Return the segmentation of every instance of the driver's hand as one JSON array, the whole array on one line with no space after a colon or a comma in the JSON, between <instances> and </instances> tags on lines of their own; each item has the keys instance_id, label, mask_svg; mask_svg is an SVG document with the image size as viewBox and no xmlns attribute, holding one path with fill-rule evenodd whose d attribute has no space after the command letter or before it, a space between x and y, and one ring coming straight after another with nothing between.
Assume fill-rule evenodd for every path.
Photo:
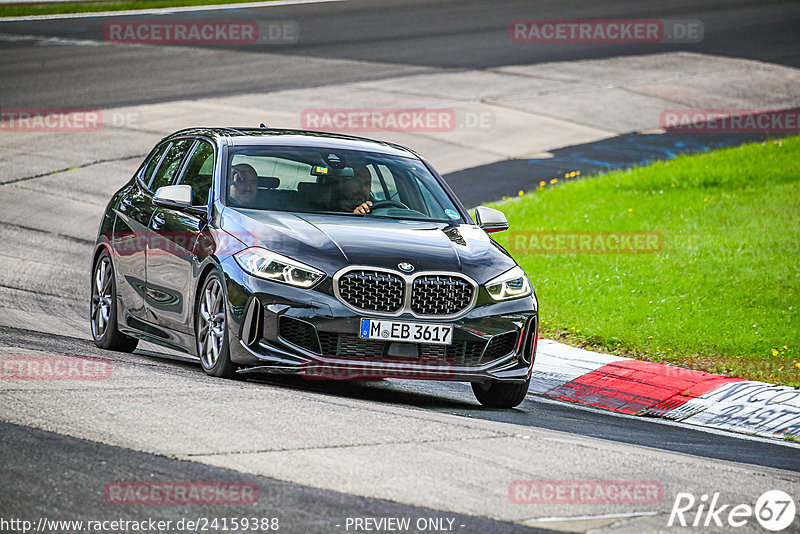
<instances>
[{"instance_id":1,"label":"driver's hand","mask_svg":"<svg viewBox=\"0 0 800 534\"><path fill-rule=\"evenodd\" d=\"M372 202L370 201L366 201L354 209L353 213L358 214L366 214L370 212L370 207L372 206Z\"/></svg>"}]
</instances>

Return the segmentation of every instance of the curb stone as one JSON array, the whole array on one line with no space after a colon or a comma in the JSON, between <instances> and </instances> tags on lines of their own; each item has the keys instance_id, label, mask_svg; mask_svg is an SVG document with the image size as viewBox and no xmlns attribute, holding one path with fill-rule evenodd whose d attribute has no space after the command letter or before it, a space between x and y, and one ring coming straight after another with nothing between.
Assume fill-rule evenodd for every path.
<instances>
[{"instance_id":1,"label":"curb stone","mask_svg":"<svg viewBox=\"0 0 800 534\"><path fill-rule=\"evenodd\" d=\"M584 350L546 339L540 339L532 375L531 392L564 401L602 408L631 415L669 419L689 424L779 439L800 435L800 389L761 382L746 380Z\"/></svg>"}]
</instances>

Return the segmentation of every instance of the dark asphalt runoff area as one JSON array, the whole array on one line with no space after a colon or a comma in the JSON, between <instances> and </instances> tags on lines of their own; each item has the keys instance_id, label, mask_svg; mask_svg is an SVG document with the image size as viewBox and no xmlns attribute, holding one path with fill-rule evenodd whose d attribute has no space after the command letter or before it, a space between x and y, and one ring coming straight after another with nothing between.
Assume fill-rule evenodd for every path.
<instances>
[{"instance_id":1,"label":"dark asphalt runoff area","mask_svg":"<svg viewBox=\"0 0 800 534\"><path fill-rule=\"evenodd\" d=\"M520 190L545 181L544 187L550 187L552 178L564 183L618 170L647 165L657 161L671 159L683 154L694 154L732 147L747 143L759 142L769 138L782 137L786 134L734 133L677 133L668 132L656 134L636 133L625 134L595 142L565 147L551 151L552 157L528 159L508 159L447 174L443 176L465 206L475 206L509 197L516 197ZM571 176L575 171L581 174Z\"/></svg>"}]
</instances>

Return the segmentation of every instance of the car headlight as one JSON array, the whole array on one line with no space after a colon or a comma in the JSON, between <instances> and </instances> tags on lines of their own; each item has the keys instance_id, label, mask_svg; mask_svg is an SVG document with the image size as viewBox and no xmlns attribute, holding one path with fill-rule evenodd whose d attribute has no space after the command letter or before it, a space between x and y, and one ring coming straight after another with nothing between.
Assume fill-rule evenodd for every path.
<instances>
[{"instance_id":1,"label":"car headlight","mask_svg":"<svg viewBox=\"0 0 800 534\"><path fill-rule=\"evenodd\" d=\"M524 297L530 295L532 291L529 280L523 270L518 265L513 268L485 284L487 290L490 296L496 301L509 300Z\"/></svg>"},{"instance_id":2,"label":"car headlight","mask_svg":"<svg viewBox=\"0 0 800 534\"><path fill-rule=\"evenodd\" d=\"M248 273L253 276L298 287L305 288L310 288L326 276L323 271L259 247L252 247L239 252L234 256L238 264Z\"/></svg>"}]
</instances>

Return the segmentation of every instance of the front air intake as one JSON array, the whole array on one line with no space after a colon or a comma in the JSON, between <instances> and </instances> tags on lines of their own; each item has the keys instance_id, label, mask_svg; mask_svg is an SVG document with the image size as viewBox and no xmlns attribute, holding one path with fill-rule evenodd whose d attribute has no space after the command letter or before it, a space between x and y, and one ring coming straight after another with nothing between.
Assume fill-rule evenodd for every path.
<instances>
[{"instance_id":1,"label":"front air intake","mask_svg":"<svg viewBox=\"0 0 800 534\"><path fill-rule=\"evenodd\" d=\"M339 294L344 302L357 309L387 313L394 313L400 311L404 302L405 282L400 276L385 272L364 270L355 270L347 273L340 277L338 281Z\"/></svg>"}]
</instances>

